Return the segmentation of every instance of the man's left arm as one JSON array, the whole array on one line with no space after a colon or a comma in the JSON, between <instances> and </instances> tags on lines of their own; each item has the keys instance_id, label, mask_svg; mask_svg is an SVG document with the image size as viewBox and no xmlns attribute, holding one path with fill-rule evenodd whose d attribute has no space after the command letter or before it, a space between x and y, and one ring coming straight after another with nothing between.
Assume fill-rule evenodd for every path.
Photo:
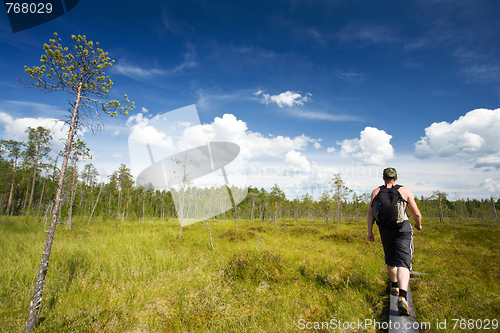
<instances>
[{"instance_id":1,"label":"man's left arm","mask_svg":"<svg viewBox=\"0 0 500 333\"><path fill-rule=\"evenodd\" d=\"M415 221L415 226L417 230L421 230L422 228L422 217L414 198L412 192L407 188L405 188L406 199L408 203L408 207Z\"/></svg>"}]
</instances>

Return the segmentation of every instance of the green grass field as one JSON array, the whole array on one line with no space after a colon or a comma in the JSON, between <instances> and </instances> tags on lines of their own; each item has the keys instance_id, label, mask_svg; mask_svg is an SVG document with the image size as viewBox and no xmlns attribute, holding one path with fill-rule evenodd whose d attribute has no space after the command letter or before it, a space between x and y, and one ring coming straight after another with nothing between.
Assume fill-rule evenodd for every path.
<instances>
[{"instance_id":1,"label":"green grass field","mask_svg":"<svg viewBox=\"0 0 500 333\"><path fill-rule=\"evenodd\" d=\"M353 329L306 329L304 323L339 321L343 323L369 320L387 321L387 281L381 243L376 231L376 243L367 242L365 225L345 224L341 227L302 221L297 223L287 222L283 227L240 221L236 232L233 221L209 221L215 250L211 249L208 231L201 222L183 228L181 240L177 239L178 225L174 222L147 221L142 225L142 221L119 223L112 221L94 222L90 225L74 223L72 231L61 225L57 228L36 332L348 332L377 332L373 326ZM500 319L500 238L498 226L477 224L467 225L428 223L424 220L424 230L415 232L414 270L427 274L414 277L411 284L417 320L431 322L433 333L436 321L459 319ZM0 224L0 332L18 332L23 330L45 239L42 221L26 218L4 218ZM448 331L459 332L448 325Z\"/></svg>"}]
</instances>

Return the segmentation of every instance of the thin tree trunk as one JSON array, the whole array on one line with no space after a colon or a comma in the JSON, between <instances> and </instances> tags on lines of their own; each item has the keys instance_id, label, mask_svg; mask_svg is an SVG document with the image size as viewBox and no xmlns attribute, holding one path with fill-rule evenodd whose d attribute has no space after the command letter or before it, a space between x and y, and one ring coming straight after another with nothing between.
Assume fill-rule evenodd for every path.
<instances>
[{"instance_id":1,"label":"thin tree trunk","mask_svg":"<svg viewBox=\"0 0 500 333\"><path fill-rule=\"evenodd\" d=\"M94 206L89 219L88 224L88 226L90 222L94 213L96 207L98 203L99 198L101 193L102 188L102 184L101 184L99 192L97 197L96 202Z\"/></svg>"},{"instance_id":2,"label":"thin tree trunk","mask_svg":"<svg viewBox=\"0 0 500 333\"><path fill-rule=\"evenodd\" d=\"M37 155L35 161L33 177L32 186L30 197L28 205L29 208L31 206L34 192L36 177L37 167L40 153L40 149L42 137L42 134L40 133L37 149Z\"/></svg>"},{"instance_id":3,"label":"thin tree trunk","mask_svg":"<svg viewBox=\"0 0 500 333\"><path fill-rule=\"evenodd\" d=\"M276 228L277 224L277 201L275 201L274 210L274 225Z\"/></svg>"},{"instance_id":4,"label":"thin tree trunk","mask_svg":"<svg viewBox=\"0 0 500 333\"><path fill-rule=\"evenodd\" d=\"M76 120L78 112L82 82L80 82L70 123L70 127L66 143L64 157L55 198L55 204L52 212L52 216L41 261L32 299L30 303L28 316L25 328L25 333L31 333L36 324L40 305L41 305L43 290L45 279L47 273L50 256L55 233L57 217L61 204L61 195L63 187L66 170L71 149L71 145L75 131Z\"/></svg>"},{"instance_id":5,"label":"thin tree trunk","mask_svg":"<svg viewBox=\"0 0 500 333\"><path fill-rule=\"evenodd\" d=\"M69 210L69 215L67 224L67 228L70 229L71 229L72 225L72 213L74 200L75 192L75 182L77 170L76 169L77 158L75 153L73 169L73 176L72 183L71 194Z\"/></svg>"},{"instance_id":6,"label":"thin tree trunk","mask_svg":"<svg viewBox=\"0 0 500 333\"><path fill-rule=\"evenodd\" d=\"M29 187L29 177L28 179L25 198L23 204L23 215L25 214L26 204L28 199Z\"/></svg>"},{"instance_id":7,"label":"thin tree trunk","mask_svg":"<svg viewBox=\"0 0 500 333\"><path fill-rule=\"evenodd\" d=\"M40 197L39 204L38 203L39 208L38 208L39 210L42 204L44 193L45 183L46 181L46 177L44 177L43 186L42 184L42 189Z\"/></svg>"},{"instance_id":8,"label":"thin tree trunk","mask_svg":"<svg viewBox=\"0 0 500 333\"><path fill-rule=\"evenodd\" d=\"M498 217L495 204L493 198L493 196L491 196L491 202L493 207L493 211L495 216L495 219L498 220Z\"/></svg>"},{"instance_id":9,"label":"thin tree trunk","mask_svg":"<svg viewBox=\"0 0 500 333\"><path fill-rule=\"evenodd\" d=\"M13 173L12 180L10 188L9 196L8 201L6 212L7 217L9 214L12 202L13 189L15 180L16 168L17 160L17 156L16 159L14 163Z\"/></svg>"},{"instance_id":10,"label":"thin tree trunk","mask_svg":"<svg viewBox=\"0 0 500 333\"><path fill-rule=\"evenodd\" d=\"M213 251L214 249L212 238L211 231L209 227L208 221L206 220L204 221L208 230L210 238L210 244Z\"/></svg>"},{"instance_id":11,"label":"thin tree trunk","mask_svg":"<svg viewBox=\"0 0 500 333\"><path fill-rule=\"evenodd\" d=\"M255 194L252 198L252 205L251 218L253 224L254 222L254 215L255 199Z\"/></svg>"}]
</instances>

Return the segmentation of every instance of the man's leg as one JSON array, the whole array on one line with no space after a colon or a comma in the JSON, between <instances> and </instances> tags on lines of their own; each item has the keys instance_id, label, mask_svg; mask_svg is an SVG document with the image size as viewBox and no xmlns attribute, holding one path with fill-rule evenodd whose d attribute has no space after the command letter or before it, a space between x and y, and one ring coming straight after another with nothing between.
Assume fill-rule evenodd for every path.
<instances>
[{"instance_id":1,"label":"man's leg","mask_svg":"<svg viewBox=\"0 0 500 333\"><path fill-rule=\"evenodd\" d=\"M387 265L387 270L391 284L390 291L391 295L396 296L400 295L399 294L398 282L397 273L397 267L393 266Z\"/></svg>"},{"instance_id":2,"label":"man's leg","mask_svg":"<svg viewBox=\"0 0 500 333\"><path fill-rule=\"evenodd\" d=\"M391 282L398 282L398 268L396 267L387 265L387 271Z\"/></svg>"},{"instance_id":3,"label":"man's leg","mask_svg":"<svg viewBox=\"0 0 500 333\"><path fill-rule=\"evenodd\" d=\"M405 316L410 316L410 310L409 305L407 299L407 293L409 284L410 270L406 267L397 267L397 274L399 290L398 301L398 307L399 313Z\"/></svg>"},{"instance_id":4,"label":"man's leg","mask_svg":"<svg viewBox=\"0 0 500 333\"><path fill-rule=\"evenodd\" d=\"M400 290L408 291L408 288L410 276L410 272L408 268L404 267L395 267L395 268L397 272L397 276L398 286ZM391 281L393 281L392 278Z\"/></svg>"}]
</instances>

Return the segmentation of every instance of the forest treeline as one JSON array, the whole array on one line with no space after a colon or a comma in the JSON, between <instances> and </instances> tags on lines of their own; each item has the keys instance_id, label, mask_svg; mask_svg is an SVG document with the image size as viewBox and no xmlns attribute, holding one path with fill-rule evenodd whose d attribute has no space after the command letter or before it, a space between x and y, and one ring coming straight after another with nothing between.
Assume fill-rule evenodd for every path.
<instances>
[{"instance_id":1,"label":"forest treeline","mask_svg":"<svg viewBox=\"0 0 500 333\"><path fill-rule=\"evenodd\" d=\"M91 160L89 149L83 141L75 140L72 146L71 160L66 174L62 199L62 207L59 213L59 223L66 223L70 229L74 218L88 222L97 217L112 220L155 218L162 219L172 219L177 216L171 192L157 190L152 187L136 186L129 169L123 164L107 178L107 182L99 182L100 177L96 168L92 163L85 163ZM46 217L53 206L60 171L61 153L52 151L50 144L53 135L50 130L40 126L36 128L27 127L28 141L2 140L0 144L0 207L2 215L15 215L19 216L33 214ZM331 189L322 193L315 201L309 193L293 199L288 199L276 183L270 190L249 187L247 196L237 207L228 210L212 219L232 219L258 221L277 224L285 220L303 220L313 222L334 223L341 224L345 221L352 223L364 223L369 206L369 193L360 195L350 190L343 181L340 174L334 174L330 183ZM436 219L442 221L449 219L467 223L472 219L479 219L487 223L497 222L500 200L492 196L482 200L462 198L456 193L450 195L444 192L434 191L432 196L416 198L417 203L425 219ZM209 202L213 203L219 189L201 189L191 188L191 198L196 202L190 206L196 210ZM242 190L233 188L232 191Z\"/></svg>"}]
</instances>

